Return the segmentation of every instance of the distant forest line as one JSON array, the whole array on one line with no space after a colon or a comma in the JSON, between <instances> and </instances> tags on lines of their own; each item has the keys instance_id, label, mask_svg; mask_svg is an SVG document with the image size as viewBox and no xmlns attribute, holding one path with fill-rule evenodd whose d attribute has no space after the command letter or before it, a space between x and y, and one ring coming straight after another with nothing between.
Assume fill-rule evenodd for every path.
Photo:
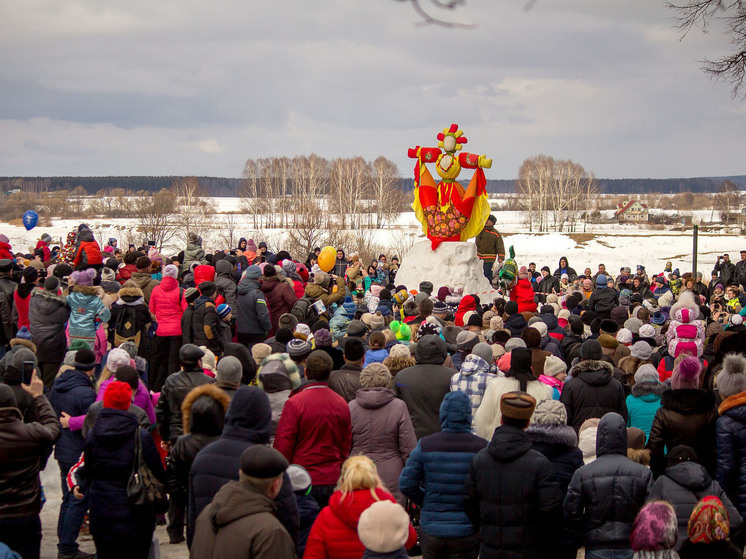
<instances>
[{"instance_id":1,"label":"distant forest line","mask_svg":"<svg viewBox=\"0 0 746 559\"><path fill-rule=\"evenodd\" d=\"M109 189L123 189L135 192L141 191L156 192L171 187L174 181L183 177L173 176L109 176L107 177L0 177L0 190L6 192L26 182L36 185L36 190L42 183L47 191L70 190L80 186L90 194ZM746 189L746 174L737 176L688 178L654 179L597 179L601 192L605 194L622 194L675 193L689 192L696 193L718 193L724 180L730 180L742 190ZM245 179L213 177L197 177L201 188L207 195L219 197L230 197L239 196ZM487 179L487 192L511 194L515 192L515 180L499 179L501 180ZM405 192L413 190L413 178L401 178L400 187Z\"/></svg>"}]
</instances>

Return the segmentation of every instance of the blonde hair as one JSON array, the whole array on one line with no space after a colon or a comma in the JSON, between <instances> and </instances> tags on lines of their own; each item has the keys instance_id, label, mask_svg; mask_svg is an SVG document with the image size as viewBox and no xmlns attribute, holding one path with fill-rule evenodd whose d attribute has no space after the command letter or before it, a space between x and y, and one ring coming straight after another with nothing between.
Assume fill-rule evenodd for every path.
<instances>
[{"instance_id":1,"label":"blonde hair","mask_svg":"<svg viewBox=\"0 0 746 559\"><path fill-rule=\"evenodd\" d=\"M110 370L105 365L95 387L97 394L100 389L101 385L107 380L108 380L114 376L114 373Z\"/></svg>"},{"instance_id":2,"label":"blonde hair","mask_svg":"<svg viewBox=\"0 0 746 559\"><path fill-rule=\"evenodd\" d=\"M376 493L376 489L384 487L374 462L370 458L361 455L348 458L343 464L340 476L335 489L342 492L342 499L357 490L365 489L369 489L373 497L376 501L380 500Z\"/></svg>"}]
</instances>

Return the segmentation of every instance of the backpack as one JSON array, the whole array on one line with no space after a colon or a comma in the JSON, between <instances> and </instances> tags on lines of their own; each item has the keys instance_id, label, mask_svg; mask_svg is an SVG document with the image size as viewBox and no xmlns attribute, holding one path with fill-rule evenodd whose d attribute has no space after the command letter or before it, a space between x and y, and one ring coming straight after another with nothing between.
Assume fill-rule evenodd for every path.
<instances>
[{"instance_id":1,"label":"backpack","mask_svg":"<svg viewBox=\"0 0 746 559\"><path fill-rule=\"evenodd\" d=\"M306 296L304 296L298 299L290 311L290 314L296 317L299 323L306 323L309 327L319 320L319 315L316 309L313 307L314 301Z\"/></svg>"},{"instance_id":2,"label":"backpack","mask_svg":"<svg viewBox=\"0 0 746 559\"><path fill-rule=\"evenodd\" d=\"M114 343L115 347L119 347L123 343L129 341L134 342L139 348L141 336L141 329L137 323L137 311L135 307L126 305L121 313L117 317L114 328Z\"/></svg>"}]
</instances>

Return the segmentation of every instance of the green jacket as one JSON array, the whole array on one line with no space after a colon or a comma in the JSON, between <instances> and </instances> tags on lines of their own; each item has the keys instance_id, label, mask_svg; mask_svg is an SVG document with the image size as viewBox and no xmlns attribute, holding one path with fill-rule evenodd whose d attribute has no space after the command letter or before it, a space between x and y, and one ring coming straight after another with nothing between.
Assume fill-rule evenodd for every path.
<instances>
[{"instance_id":1,"label":"green jacket","mask_svg":"<svg viewBox=\"0 0 746 559\"><path fill-rule=\"evenodd\" d=\"M483 260L494 260L499 257L504 259L505 255L505 251L503 239L497 230L492 226L487 226L476 236L476 244L478 257Z\"/></svg>"}]
</instances>

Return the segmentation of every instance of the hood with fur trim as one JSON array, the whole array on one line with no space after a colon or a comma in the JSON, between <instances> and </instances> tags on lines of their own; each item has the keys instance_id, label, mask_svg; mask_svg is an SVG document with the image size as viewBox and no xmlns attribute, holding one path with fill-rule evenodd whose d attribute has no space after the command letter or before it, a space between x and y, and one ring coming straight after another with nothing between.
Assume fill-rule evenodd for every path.
<instances>
[{"instance_id":1,"label":"hood with fur trim","mask_svg":"<svg viewBox=\"0 0 746 559\"><path fill-rule=\"evenodd\" d=\"M12 338L10 341L10 347L12 348L18 346L26 347L30 350L35 354L37 350L36 345L32 341L20 338Z\"/></svg>"},{"instance_id":2,"label":"hood with fur trim","mask_svg":"<svg viewBox=\"0 0 746 559\"><path fill-rule=\"evenodd\" d=\"M533 443L538 443L563 446L569 448L578 448L578 436L574 429L567 425L558 424L550 425L531 423L526 431L527 434Z\"/></svg>"},{"instance_id":3,"label":"hood with fur trim","mask_svg":"<svg viewBox=\"0 0 746 559\"><path fill-rule=\"evenodd\" d=\"M183 431L185 435L192 432L205 435L205 431L211 431L211 434L219 435L223 430L224 417L228 410L230 403L230 398L228 394L213 384L205 384L195 388L189 392L182 403ZM197 400L204 395L215 402L205 401L205 405L196 404ZM216 415L217 405L223 409L222 416Z\"/></svg>"},{"instance_id":4,"label":"hood with fur trim","mask_svg":"<svg viewBox=\"0 0 746 559\"><path fill-rule=\"evenodd\" d=\"M678 300L671 307L669 311L669 316L679 319L677 316L677 312L683 309L688 309L692 315L690 319L682 322L689 322L698 319L700 312L699 308L694 299L693 293L689 291L685 291L680 294Z\"/></svg>"},{"instance_id":5,"label":"hood with fur trim","mask_svg":"<svg viewBox=\"0 0 746 559\"><path fill-rule=\"evenodd\" d=\"M93 295L103 300L105 294L103 290L100 286L91 286L75 285L70 288L70 292L74 292L86 295Z\"/></svg>"},{"instance_id":6,"label":"hood with fur trim","mask_svg":"<svg viewBox=\"0 0 746 559\"><path fill-rule=\"evenodd\" d=\"M588 384L592 386L603 386L609 384L613 377L614 369L614 365L605 361L589 360L577 362L570 370L570 377L581 379Z\"/></svg>"},{"instance_id":7,"label":"hood with fur trim","mask_svg":"<svg viewBox=\"0 0 746 559\"><path fill-rule=\"evenodd\" d=\"M118 295L119 299L115 304L134 305L141 303L139 302L144 302L144 296L143 292L139 287L133 286L126 286L128 287L123 287L119 290Z\"/></svg>"}]
</instances>

